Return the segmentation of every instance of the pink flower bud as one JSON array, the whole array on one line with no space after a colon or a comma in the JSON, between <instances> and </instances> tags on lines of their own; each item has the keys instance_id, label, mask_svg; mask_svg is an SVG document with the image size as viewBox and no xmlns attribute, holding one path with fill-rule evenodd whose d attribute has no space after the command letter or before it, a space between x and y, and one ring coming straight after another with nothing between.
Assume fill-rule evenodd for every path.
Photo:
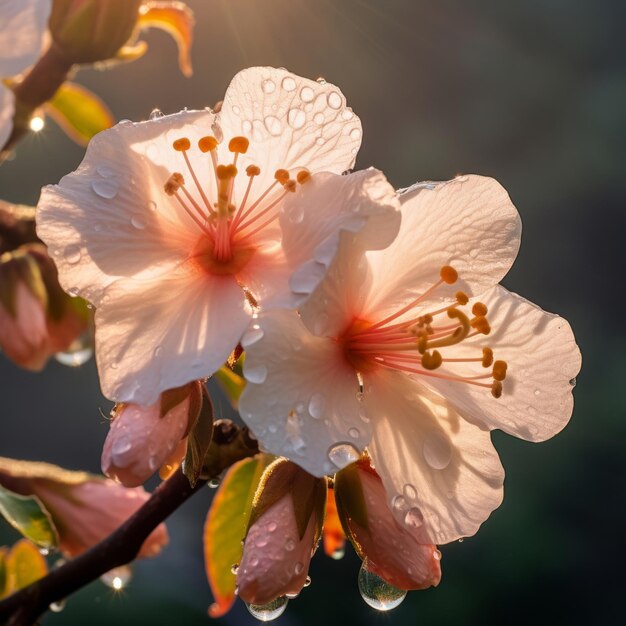
<instances>
[{"instance_id":1,"label":"pink flower bud","mask_svg":"<svg viewBox=\"0 0 626 626\"><path fill-rule=\"evenodd\" d=\"M191 413L197 412L201 398L201 390L198 383L193 383L174 390L164 392L156 403L146 407L135 404L117 404L116 412L103 448L101 463L103 472L108 476L128 487L134 487L142 484L170 459L188 430Z\"/></svg>"},{"instance_id":2,"label":"pink flower bud","mask_svg":"<svg viewBox=\"0 0 626 626\"><path fill-rule=\"evenodd\" d=\"M368 462L363 460L347 467L336 475L335 486L335 496L344 528L361 558L367 558L369 570L397 588L407 590L423 589L438 585L441 579L440 554L435 545L420 543L407 527L400 524L394 516L388 504L388 498L380 478ZM420 520L415 520L416 526Z\"/></svg>"},{"instance_id":3,"label":"pink flower bud","mask_svg":"<svg viewBox=\"0 0 626 626\"><path fill-rule=\"evenodd\" d=\"M248 604L264 605L283 595L297 595L305 585L310 561L320 535L326 499L326 485L324 479L317 479L289 461L279 460L267 468L255 495L252 514L237 575L238 594Z\"/></svg>"}]
</instances>

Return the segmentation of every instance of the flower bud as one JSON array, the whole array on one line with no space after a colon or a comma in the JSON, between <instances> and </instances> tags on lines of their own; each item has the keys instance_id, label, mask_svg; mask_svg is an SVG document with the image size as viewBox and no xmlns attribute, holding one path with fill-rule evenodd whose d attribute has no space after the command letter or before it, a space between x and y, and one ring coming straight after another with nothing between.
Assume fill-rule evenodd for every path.
<instances>
[{"instance_id":1,"label":"flower bud","mask_svg":"<svg viewBox=\"0 0 626 626\"><path fill-rule=\"evenodd\" d=\"M141 488L127 489L109 480L99 478L83 472L70 472L48 464L12 460L0 457L0 484L20 495L36 495L51 515L59 534L61 551L68 556L74 557L90 548L108 536L132 515L149 499L150 495ZM150 535L143 544L138 556L143 557L156 556L169 541L165 524L160 524Z\"/></svg>"},{"instance_id":2,"label":"flower bud","mask_svg":"<svg viewBox=\"0 0 626 626\"><path fill-rule=\"evenodd\" d=\"M324 514L326 495L326 480L313 477L296 465L285 459L279 459L266 469L255 494L241 561L237 573L237 584L239 596L248 604L265 605L282 596L296 596L305 585L310 561L320 535Z\"/></svg>"},{"instance_id":3,"label":"flower bud","mask_svg":"<svg viewBox=\"0 0 626 626\"><path fill-rule=\"evenodd\" d=\"M103 448L101 461L102 471L108 476L128 487L135 487L141 485L163 465L173 462L172 456L187 433L190 424L195 421L202 402L201 384L195 381L182 387L163 392L157 402L149 406L142 406L135 404L120 404L115 406L113 420Z\"/></svg>"},{"instance_id":4,"label":"flower bud","mask_svg":"<svg viewBox=\"0 0 626 626\"><path fill-rule=\"evenodd\" d=\"M56 268L45 251L45 247L39 244L28 244L0 256L0 347L10 359L20 366L33 371L41 370L49 357L54 353L65 350L88 327L88 313L78 305L81 301L71 298L63 291L58 283Z\"/></svg>"},{"instance_id":5,"label":"flower bud","mask_svg":"<svg viewBox=\"0 0 626 626\"><path fill-rule=\"evenodd\" d=\"M142 0L54 0L49 23L49 27L54 43L67 61L78 64L92 63L113 58L132 36L139 18L139 10Z\"/></svg>"},{"instance_id":6,"label":"flower bud","mask_svg":"<svg viewBox=\"0 0 626 626\"><path fill-rule=\"evenodd\" d=\"M396 520L387 502L387 495L380 478L365 458L344 468L335 476L335 494L339 514L346 532L361 559L367 559L367 569L395 587L405 590L424 589L438 584L441 578L440 555L435 545L420 543L407 527L401 525Z\"/></svg>"}]
</instances>

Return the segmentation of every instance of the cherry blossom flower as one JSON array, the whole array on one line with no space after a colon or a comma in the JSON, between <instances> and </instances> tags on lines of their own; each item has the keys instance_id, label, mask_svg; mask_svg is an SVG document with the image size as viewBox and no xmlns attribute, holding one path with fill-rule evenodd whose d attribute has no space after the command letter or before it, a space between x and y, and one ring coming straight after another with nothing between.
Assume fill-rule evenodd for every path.
<instances>
[{"instance_id":1,"label":"cherry blossom flower","mask_svg":"<svg viewBox=\"0 0 626 626\"><path fill-rule=\"evenodd\" d=\"M257 335L246 342L245 374L249 381L240 401L241 414L266 451L290 458L314 475L332 474L357 458L366 448L384 485L396 518L412 529L420 543L445 543L473 533L501 502L504 472L488 432L496 428L529 441L542 441L556 434L567 424L573 407L572 389L581 359L569 323L497 285L517 255L521 229L518 215L506 192L494 179L466 175L445 183L419 184L401 194L402 224L400 234L387 249L358 255L348 243L342 246L324 281L299 312L274 310L259 315Z\"/></svg>"},{"instance_id":2,"label":"cherry blossom flower","mask_svg":"<svg viewBox=\"0 0 626 626\"><path fill-rule=\"evenodd\" d=\"M55 186L44 188L38 209L38 234L45 240L59 268L61 284L69 293L81 295L96 306L96 350L102 390L111 400L153 404L161 391L210 375L223 364L247 328L255 307L293 306L303 302L321 280L343 237L356 238L363 248L384 248L394 237L400 222L395 193L382 174L374 170L338 176L352 166L361 138L361 123L346 105L343 95L330 83L305 80L282 69L254 68L240 72L229 86L220 112L187 111L167 116L154 115L144 123L125 122L94 137L79 168Z\"/></svg>"},{"instance_id":3,"label":"cherry blossom flower","mask_svg":"<svg viewBox=\"0 0 626 626\"><path fill-rule=\"evenodd\" d=\"M3 84L1 79L17 75L34 63L42 49L42 42L51 8L51 0L0 0L0 49L2 53L0 60L0 148L4 145L12 130L12 122L14 111L14 97L12 92Z\"/></svg>"}]
</instances>

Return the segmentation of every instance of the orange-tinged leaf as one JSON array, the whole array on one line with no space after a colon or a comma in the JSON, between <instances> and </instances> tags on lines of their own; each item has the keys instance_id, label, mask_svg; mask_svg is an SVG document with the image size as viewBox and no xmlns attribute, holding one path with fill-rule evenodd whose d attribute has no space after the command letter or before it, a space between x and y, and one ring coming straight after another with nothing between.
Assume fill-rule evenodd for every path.
<instances>
[{"instance_id":1,"label":"orange-tinged leaf","mask_svg":"<svg viewBox=\"0 0 626 626\"><path fill-rule=\"evenodd\" d=\"M44 106L45 110L71 139L84 147L95 134L114 125L115 119L110 111L100 98L84 87L70 82L65 82L57 91L51 100Z\"/></svg>"},{"instance_id":2,"label":"orange-tinged leaf","mask_svg":"<svg viewBox=\"0 0 626 626\"><path fill-rule=\"evenodd\" d=\"M324 550L327 555L333 558L340 558L343 554L345 547L346 536L343 529L338 513L333 489L329 489L327 495L326 514L324 522L323 535L323 540Z\"/></svg>"},{"instance_id":3,"label":"orange-tinged leaf","mask_svg":"<svg viewBox=\"0 0 626 626\"><path fill-rule=\"evenodd\" d=\"M5 559L5 585L4 594L9 595L46 575L47 571L47 564L44 558L36 547L26 539L22 539L16 543L8 554Z\"/></svg>"},{"instance_id":4,"label":"orange-tinged leaf","mask_svg":"<svg viewBox=\"0 0 626 626\"><path fill-rule=\"evenodd\" d=\"M179 65L182 73L187 77L191 76L193 72L190 53L193 37L193 31L195 20L192 10L185 3L174 1L150 1L141 6L138 24L141 29L154 27L164 30L173 37L177 44L179 53Z\"/></svg>"},{"instance_id":5,"label":"orange-tinged leaf","mask_svg":"<svg viewBox=\"0 0 626 626\"><path fill-rule=\"evenodd\" d=\"M270 455L261 454L251 458L245 459L234 464L225 475L211 505L204 527L204 547L205 567L208 581L216 602L209 608L209 615L215 618L224 615L231 607L235 598L235 586L236 578L231 569L234 564L239 563L242 553L242 541L245 536L253 498L264 469L276 458Z\"/></svg>"}]
</instances>

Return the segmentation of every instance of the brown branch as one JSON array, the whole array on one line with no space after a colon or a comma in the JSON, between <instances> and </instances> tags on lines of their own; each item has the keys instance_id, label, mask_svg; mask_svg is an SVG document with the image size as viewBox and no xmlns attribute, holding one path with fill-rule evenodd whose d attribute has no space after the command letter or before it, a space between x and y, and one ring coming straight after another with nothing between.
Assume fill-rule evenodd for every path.
<instances>
[{"instance_id":1,"label":"brown branch","mask_svg":"<svg viewBox=\"0 0 626 626\"><path fill-rule=\"evenodd\" d=\"M110 570L128 563L136 557L143 543L153 530L190 497L201 489L210 478L216 477L234 462L258 452L257 442L249 436L248 428L241 429L228 420L217 420L214 427L213 440L205 459L205 471L193 488L180 468L154 491L148 501L132 516L109 536L84 553L35 582L0 602L0 624L7 626L31 626L42 613L46 611L51 603L60 601Z\"/></svg>"}]
</instances>

